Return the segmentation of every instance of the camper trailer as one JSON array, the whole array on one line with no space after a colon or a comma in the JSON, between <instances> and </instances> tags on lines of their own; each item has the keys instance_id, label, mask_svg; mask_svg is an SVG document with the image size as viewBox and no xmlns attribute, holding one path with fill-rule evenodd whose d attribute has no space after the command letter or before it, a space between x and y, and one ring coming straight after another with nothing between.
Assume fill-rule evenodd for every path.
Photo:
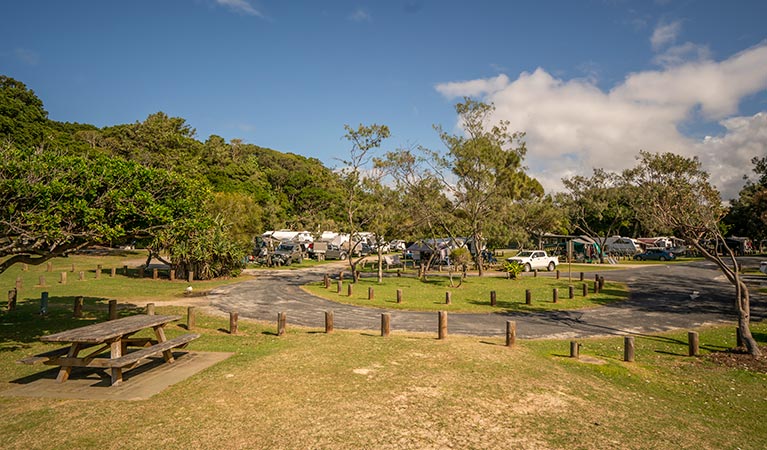
<instances>
[{"instance_id":1,"label":"camper trailer","mask_svg":"<svg viewBox=\"0 0 767 450\"><path fill-rule=\"evenodd\" d=\"M624 256L622 255L632 256L640 252L641 248L640 243L634 239L626 237L615 236L606 238L604 246L604 250L606 254Z\"/></svg>"}]
</instances>

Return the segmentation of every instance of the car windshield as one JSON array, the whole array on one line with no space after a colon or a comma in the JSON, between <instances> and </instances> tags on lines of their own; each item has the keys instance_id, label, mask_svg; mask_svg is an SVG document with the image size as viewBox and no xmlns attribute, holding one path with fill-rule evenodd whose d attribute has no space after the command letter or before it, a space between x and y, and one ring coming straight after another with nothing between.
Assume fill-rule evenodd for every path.
<instances>
[{"instance_id":1,"label":"car windshield","mask_svg":"<svg viewBox=\"0 0 767 450\"><path fill-rule=\"evenodd\" d=\"M277 250L281 250L290 251L293 249L293 245L291 244L280 244Z\"/></svg>"},{"instance_id":2,"label":"car windshield","mask_svg":"<svg viewBox=\"0 0 767 450\"><path fill-rule=\"evenodd\" d=\"M528 257L532 255L532 252L530 251L524 251L519 253L515 256L520 257Z\"/></svg>"}]
</instances>

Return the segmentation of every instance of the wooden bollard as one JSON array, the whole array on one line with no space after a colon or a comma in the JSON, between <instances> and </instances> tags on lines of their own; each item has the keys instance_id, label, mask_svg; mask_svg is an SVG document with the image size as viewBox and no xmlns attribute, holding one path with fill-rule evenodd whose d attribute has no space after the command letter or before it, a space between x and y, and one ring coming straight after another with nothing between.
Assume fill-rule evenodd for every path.
<instances>
[{"instance_id":1,"label":"wooden bollard","mask_svg":"<svg viewBox=\"0 0 767 450\"><path fill-rule=\"evenodd\" d=\"M325 311L325 332L329 334L333 332L334 328L334 315L333 311Z\"/></svg>"},{"instance_id":2,"label":"wooden bollard","mask_svg":"<svg viewBox=\"0 0 767 450\"><path fill-rule=\"evenodd\" d=\"M40 275L39 278L39 286L44 287L46 286L46 282L45 277L44 275Z\"/></svg>"},{"instance_id":3,"label":"wooden bollard","mask_svg":"<svg viewBox=\"0 0 767 450\"><path fill-rule=\"evenodd\" d=\"M187 309L187 330L191 330L196 327L196 320L195 307L190 305Z\"/></svg>"},{"instance_id":4,"label":"wooden bollard","mask_svg":"<svg viewBox=\"0 0 767 450\"><path fill-rule=\"evenodd\" d=\"M594 288L593 286L594 292L595 294L599 293L599 283L598 281L594 281Z\"/></svg>"},{"instance_id":5,"label":"wooden bollard","mask_svg":"<svg viewBox=\"0 0 767 450\"><path fill-rule=\"evenodd\" d=\"M157 280L158 278L159 273L157 268L153 268L152 277L153 280Z\"/></svg>"},{"instance_id":6,"label":"wooden bollard","mask_svg":"<svg viewBox=\"0 0 767 450\"><path fill-rule=\"evenodd\" d=\"M516 321L507 320L506 323L506 347L514 347L516 340Z\"/></svg>"},{"instance_id":7,"label":"wooden bollard","mask_svg":"<svg viewBox=\"0 0 767 450\"><path fill-rule=\"evenodd\" d=\"M624 336L624 361L629 362L634 362L635 356L634 336Z\"/></svg>"},{"instance_id":8,"label":"wooden bollard","mask_svg":"<svg viewBox=\"0 0 767 450\"><path fill-rule=\"evenodd\" d=\"M171 281L175 281L176 277L176 273L175 269L170 269L169 274L169 280Z\"/></svg>"},{"instance_id":9,"label":"wooden bollard","mask_svg":"<svg viewBox=\"0 0 767 450\"><path fill-rule=\"evenodd\" d=\"M537 278L538 276L538 269L534 269L534 277Z\"/></svg>"},{"instance_id":10,"label":"wooden bollard","mask_svg":"<svg viewBox=\"0 0 767 450\"><path fill-rule=\"evenodd\" d=\"M71 268L70 272L74 273L75 271L75 265L73 262L71 265Z\"/></svg>"},{"instance_id":11,"label":"wooden bollard","mask_svg":"<svg viewBox=\"0 0 767 450\"><path fill-rule=\"evenodd\" d=\"M584 272L580 272L580 280L578 281L584 281Z\"/></svg>"},{"instance_id":12,"label":"wooden bollard","mask_svg":"<svg viewBox=\"0 0 767 450\"><path fill-rule=\"evenodd\" d=\"M438 316L438 339L442 340L447 338L448 327L447 322L448 318L447 311L439 311Z\"/></svg>"},{"instance_id":13,"label":"wooden bollard","mask_svg":"<svg viewBox=\"0 0 767 450\"><path fill-rule=\"evenodd\" d=\"M582 295L583 297L587 297L588 295L588 288L586 283L583 283L582 286Z\"/></svg>"},{"instance_id":14,"label":"wooden bollard","mask_svg":"<svg viewBox=\"0 0 767 450\"><path fill-rule=\"evenodd\" d=\"M46 268L46 272L52 272L52 262L47 262Z\"/></svg>"},{"instance_id":15,"label":"wooden bollard","mask_svg":"<svg viewBox=\"0 0 767 450\"><path fill-rule=\"evenodd\" d=\"M576 341L570 341L570 357L573 358L578 359L579 357L579 352L580 344Z\"/></svg>"},{"instance_id":16,"label":"wooden bollard","mask_svg":"<svg viewBox=\"0 0 767 450\"><path fill-rule=\"evenodd\" d=\"M78 275L78 279L81 281L84 281L85 279L85 273L84 271L80 271Z\"/></svg>"},{"instance_id":17,"label":"wooden bollard","mask_svg":"<svg viewBox=\"0 0 767 450\"><path fill-rule=\"evenodd\" d=\"M123 274L126 276L128 276L129 272L128 271L128 267L129 266L125 265L123 267Z\"/></svg>"},{"instance_id":18,"label":"wooden bollard","mask_svg":"<svg viewBox=\"0 0 767 450\"><path fill-rule=\"evenodd\" d=\"M100 279L102 270L102 265L100 264L98 264L95 273L95 279Z\"/></svg>"},{"instance_id":19,"label":"wooden bollard","mask_svg":"<svg viewBox=\"0 0 767 450\"><path fill-rule=\"evenodd\" d=\"M446 305L450 305L451 303L452 293L448 291L448 292L445 293L445 303Z\"/></svg>"},{"instance_id":20,"label":"wooden bollard","mask_svg":"<svg viewBox=\"0 0 767 450\"><path fill-rule=\"evenodd\" d=\"M397 277L401 277L401 269L397 269Z\"/></svg>"},{"instance_id":21,"label":"wooden bollard","mask_svg":"<svg viewBox=\"0 0 767 450\"><path fill-rule=\"evenodd\" d=\"M67 284L67 272L61 272L60 275L60 284Z\"/></svg>"},{"instance_id":22,"label":"wooden bollard","mask_svg":"<svg viewBox=\"0 0 767 450\"><path fill-rule=\"evenodd\" d=\"M396 293L397 299L396 298L397 303L402 303L403 299L403 292L401 289L397 289Z\"/></svg>"},{"instance_id":23,"label":"wooden bollard","mask_svg":"<svg viewBox=\"0 0 767 450\"><path fill-rule=\"evenodd\" d=\"M391 318L390 313L382 313L381 318L381 336L384 337L388 337L390 334L390 320Z\"/></svg>"},{"instance_id":24,"label":"wooden bollard","mask_svg":"<svg viewBox=\"0 0 767 450\"><path fill-rule=\"evenodd\" d=\"M525 304L530 305L531 305L532 301L532 295L531 290L527 289L525 292Z\"/></svg>"},{"instance_id":25,"label":"wooden bollard","mask_svg":"<svg viewBox=\"0 0 767 450\"><path fill-rule=\"evenodd\" d=\"M117 319L117 300L109 300L109 320L113 320Z\"/></svg>"},{"instance_id":26,"label":"wooden bollard","mask_svg":"<svg viewBox=\"0 0 767 450\"><path fill-rule=\"evenodd\" d=\"M49 294L48 292L43 292L41 293L40 306L40 315L46 316L48 312L48 308Z\"/></svg>"},{"instance_id":27,"label":"wooden bollard","mask_svg":"<svg viewBox=\"0 0 767 450\"><path fill-rule=\"evenodd\" d=\"M325 273L323 277L323 283L325 288L328 289L330 286L330 282L329 277L327 273Z\"/></svg>"},{"instance_id":28,"label":"wooden bollard","mask_svg":"<svg viewBox=\"0 0 767 450\"><path fill-rule=\"evenodd\" d=\"M155 304L153 303L147 303L146 308L146 314L149 315L155 315Z\"/></svg>"},{"instance_id":29,"label":"wooden bollard","mask_svg":"<svg viewBox=\"0 0 767 450\"><path fill-rule=\"evenodd\" d=\"M569 299L574 299L574 287L573 285L569 285L568 287Z\"/></svg>"},{"instance_id":30,"label":"wooden bollard","mask_svg":"<svg viewBox=\"0 0 767 450\"><path fill-rule=\"evenodd\" d=\"M286 313L284 312L279 312L278 315L278 327L277 334L278 336L282 336L286 334Z\"/></svg>"},{"instance_id":31,"label":"wooden bollard","mask_svg":"<svg viewBox=\"0 0 767 450\"><path fill-rule=\"evenodd\" d=\"M22 271L28 271L28 264L24 263L22 266Z\"/></svg>"},{"instance_id":32,"label":"wooden bollard","mask_svg":"<svg viewBox=\"0 0 767 450\"><path fill-rule=\"evenodd\" d=\"M8 311L12 311L15 310L16 305L17 301L17 290L15 289L10 289L8 292L8 301L7 305Z\"/></svg>"},{"instance_id":33,"label":"wooden bollard","mask_svg":"<svg viewBox=\"0 0 767 450\"><path fill-rule=\"evenodd\" d=\"M353 283L349 283L347 286L347 295L348 297L352 297L353 293Z\"/></svg>"},{"instance_id":34,"label":"wooden bollard","mask_svg":"<svg viewBox=\"0 0 767 450\"><path fill-rule=\"evenodd\" d=\"M21 277L17 277L15 284L15 289L16 287L17 292L19 292L22 290L23 286L23 280Z\"/></svg>"},{"instance_id":35,"label":"wooden bollard","mask_svg":"<svg viewBox=\"0 0 767 450\"><path fill-rule=\"evenodd\" d=\"M233 335L238 333L238 312L230 312L229 315L229 333Z\"/></svg>"},{"instance_id":36,"label":"wooden bollard","mask_svg":"<svg viewBox=\"0 0 767 450\"><path fill-rule=\"evenodd\" d=\"M110 273L110 278L114 278L116 275L116 268L114 267L112 267Z\"/></svg>"},{"instance_id":37,"label":"wooden bollard","mask_svg":"<svg viewBox=\"0 0 767 450\"><path fill-rule=\"evenodd\" d=\"M343 284L341 280L338 280L337 283L337 294L341 294L342 288L342 284Z\"/></svg>"},{"instance_id":38,"label":"wooden bollard","mask_svg":"<svg viewBox=\"0 0 767 450\"><path fill-rule=\"evenodd\" d=\"M369 287L368 290L368 300L374 300L374 289L373 287Z\"/></svg>"},{"instance_id":39,"label":"wooden bollard","mask_svg":"<svg viewBox=\"0 0 767 450\"><path fill-rule=\"evenodd\" d=\"M340 271L339 274L338 279L339 281L343 281L344 275L344 271Z\"/></svg>"},{"instance_id":40,"label":"wooden bollard","mask_svg":"<svg viewBox=\"0 0 767 450\"><path fill-rule=\"evenodd\" d=\"M699 356L699 337L698 332L690 331L688 334L688 350L689 356Z\"/></svg>"},{"instance_id":41,"label":"wooden bollard","mask_svg":"<svg viewBox=\"0 0 767 450\"><path fill-rule=\"evenodd\" d=\"M558 288L553 288L552 295L552 299L553 303L557 303L558 301Z\"/></svg>"},{"instance_id":42,"label":"wooden bollard","mask_svg":"<svg viewBox=\"0 0 767 450\"><path fill-rule=\"evenodd\" d=\"M558 268L556 271L556 279L559 280L560 278L560 271Z\"/></svg>"},{"instance_id":43,"label":"wooden bollard","mask_svg":"<svg viewBox=\"0 0 767 450\"><path fill-rule=\"evenodd\" d=\"M192 283L194 280L194 273L195 272L191 271L188 273L188 277L187 281L190 283Z\"/></svg>"},{"instance_id":44,"label":"wooden bollard","mask_svg":"<svg viewBox=\"0 0 767 450\"><path fill-rule=\"evenodd\" d=\"M78 296L74 299L73 310L73 317L76 318L81 318L82 316L82 312L84 300L83 296Z\"/></svg>"},{"instance_id":45,"label":"wooden bollard","mask_svg":"<svg viewBox=\"0 0 767 450\"><path fill-rule=\"evenodd\" d=\"M496 291L491 291L490 294L490 305L492 306L496 306Z\"/></svg>"}]
</instances>

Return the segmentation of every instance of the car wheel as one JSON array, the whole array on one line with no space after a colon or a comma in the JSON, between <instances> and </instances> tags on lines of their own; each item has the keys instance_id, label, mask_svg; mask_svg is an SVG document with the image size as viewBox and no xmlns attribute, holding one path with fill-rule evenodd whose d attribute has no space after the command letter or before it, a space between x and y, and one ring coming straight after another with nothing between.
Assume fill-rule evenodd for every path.
<instances>
[{"instance_id":1,"label":"car wheel","mask_svg":"<svg viewBox=\"0 0 767 450\"><path fill-rule=\"evenodd\" d=\"M548 271L550 272L555 270L555 266L556 267L554 262L550 262L548 266Z\"/></svg>"},{"instance_id":2,"label":"car wheel","mask_svg":"<svg viewBox=\"0 0 767 450\"><path fill-rule=\"evenodd\" d=\"M340 254L340 259L342 260L346 260L347 256L345 253L341 253L343 254Z\"/></svg>"},{"instance_id":3,"label":"car wheel","mask_svg":"<svg viewBox=\"0 0 767 450\"><path fill-rule=\"evenodd\" d=\"M531 265L529 264L525 264L523 268L523 271L526 272L530 272L531 270Z\"/></svg>"},{"instance_id":4,"label":"car wheel","mask_svg":"<svg viewBox=\"0 0 767 450\"><path fill-rule=\"evenodd\" d=\"M660 256L659 260L662 261L666 261L666 257L664 256Z\"/></svg>"}]
</instances>

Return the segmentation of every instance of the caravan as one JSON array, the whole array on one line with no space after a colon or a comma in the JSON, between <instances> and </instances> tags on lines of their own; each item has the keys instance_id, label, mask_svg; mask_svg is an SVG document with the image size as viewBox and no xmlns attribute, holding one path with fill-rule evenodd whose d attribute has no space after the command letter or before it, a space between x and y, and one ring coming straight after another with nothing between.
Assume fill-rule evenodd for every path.
<instances>
[{"instance_id":1,"label":"caravan","mask_svg":"<svg viewBox=\"0 0 767 450\"><path fill-rule=\"evenodd\" d=\"M637 240L627 237L613 236L606 239L604 246L604 252L609 255L632 256L642 251L640 244Z\"/></svg>"}]
</instances>

